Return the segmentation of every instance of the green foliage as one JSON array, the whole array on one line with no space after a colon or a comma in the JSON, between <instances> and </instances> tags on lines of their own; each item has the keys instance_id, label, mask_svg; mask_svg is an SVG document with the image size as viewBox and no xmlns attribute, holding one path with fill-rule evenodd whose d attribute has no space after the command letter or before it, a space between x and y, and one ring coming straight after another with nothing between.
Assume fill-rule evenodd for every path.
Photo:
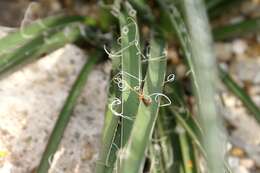
<instances>
[{"instance_id":1,"label":"green foliage","mask_svg":"<svg viewBox=\"0 0 260 173\"><path fill-rule=\"evenodd\" d=\"M96 32L92 32L88 26L94 27L96 31L100 25L102 31L110 32L110 25L117 20L111 19L110 10L118 20L119 39L105 40L112 49L111 51L105 50L112 62L111 80L106 111L99 159L96 166L96 173L131 173L147 171L154 173L196 173L201 172L198 163L201 156L207 161L210 172L215 173L224 172L224 166L227 171L228 167L224 161L219 137L221 125L217 115L217 108L215 103L216 87L218 81L217 70L223 82L245 105L259 122L260 110L242 88L238 86L226 72L219 68L212 52L212 40L207 19L206 10L212 18L219 14L219 9L242 1L238 0L225 1L221 0L206 0L206 8L201 0L197 1L187 0L173 2L166 0L157 0L155 4L136 0L128 1L115 0L113 5L100 5L107 8L101 10L101 19L97 21L89 17L71 16L65 16L53 17L41 20L8 35L0 40L0 74L11 72L18 67L53 51L69 43L77 42L82 40L96 48L83 68L72 88L49 139L49 141L38 168L37 173L48 173L49 165L48 160L57 150L64 131L69 121L73 108L90 72L94 65L101 56L99 48L104 42L99 40L101 36ZM173 81L173 74L169 75L165 82L165 75L167 71L167 57L166 40L173 40L180 45L180 55L184 57L184 61L190 70L193 89L192 93L195 97L198 108L198 116L191 111L188 105L182 82L178 78L170 85L166 84ZM255 18L238 23L213 29L213 36L215 40L231 39L240 35L259 30L259 19ZM150 27L150 38L144 41L142 35L143 24ZM141 44L149 41L149 46Z\"/></svg>"},{"instance_id":2,"label":"green foliage","mask_svg":"<svg viewBox=\"0 0 260 173\"><path fill-rule=\"evenodd\" d=\"M27 41L32 39L38 36L43 34L43 32L47 31L54 28L60 27L64 27L73 22L82 22L86 19L85 18L80 16L58 16L53 17L50 17L43 20L38 20L37 22L33 22L30 26L22 27L17 31L6 36L1 39L0 44L0 55L3 54L9 54L9 51L11 51Z\"/></svg>"}]
</instances>

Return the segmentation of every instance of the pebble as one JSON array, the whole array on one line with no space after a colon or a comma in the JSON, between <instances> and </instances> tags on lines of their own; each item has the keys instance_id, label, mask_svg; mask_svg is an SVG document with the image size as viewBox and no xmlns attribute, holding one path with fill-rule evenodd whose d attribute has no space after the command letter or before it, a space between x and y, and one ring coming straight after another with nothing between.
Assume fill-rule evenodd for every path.
<instances>
[{"instance_id":1,"label":"pebble","mask_svg":"<svg viewBox=\"0 0 260 173\"><path fill-rule=\"evenodd\" d=\"M237 54L235 55L240 55L244 53L245 53L245 52L248 47L247 43L243 40L239 39L237 39L233 41L232 45L232 49L233 53Z\"/></svg>"},{"instance_id":2,"label":"pebble","mask_svg":"<svg viewBox=\"0 0 260 173\"><path fill-rule=\"evenodd\" d=\"M239 166L239 158L238 157L230 156L228 159L228 164L229 164L231 168L235 168Z\"/></svg>"},{"instance_id":3,"label":"pebble","mask_svg":"<svg viewBox=\"0 0 260 173\"><path fill-rule=\"evenodd\" d=\"M236 173L250 173L249 170L242 166L237 166L239 167L235 168L233 172Z\"/></svg>"},{"instance_id":4,"label":"pebble","mask_svg":"<svg viewBox=\"0 0 260 173\"><path fill-rule=\"evenodd\" d=\"M251 159L247 158L244 158L240 160L240 164L246 168L249 169L253 168L255 166L255 162Z\"/></svg>"},{"instance_id":5,"label":"pebble","mask_svg":"<svg viewBox=\"0 0 260 173\"><path fill-rule=\"evenodd\" d=\"M231 59L232 55L232 44L228 43L217 43L214 45L215 53L216 51L216 55L218 59L218 60L223 61L227 61Z\"/></svg>"}]
</instances>

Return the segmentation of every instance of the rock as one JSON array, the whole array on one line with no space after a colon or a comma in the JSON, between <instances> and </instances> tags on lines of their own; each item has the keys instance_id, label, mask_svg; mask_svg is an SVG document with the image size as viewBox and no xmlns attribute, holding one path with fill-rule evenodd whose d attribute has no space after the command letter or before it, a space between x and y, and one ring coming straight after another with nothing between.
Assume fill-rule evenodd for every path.
<instances>
[{"instance_id":1,"label":"rock","mask_svg":"<svg viewBox=\"0 0 260 173\"><path fill-rule=\"evenodd\" d=\"M258 85L260 84L260 60L258 59L254 59L244 58L246 59L241 59L234 64L233 67L234 72L239 80L244 81L249 81L253 84Z\"/></svg>"},{"instance_id":2,"label":"rock","mask_svg":"<svg viewBox=\"0 0 260 173\"><path fill-rule=\"evenodd\" d=\"M239 158L238 157L234 157L230 156L229 158L228 156L228 164L229 164L231 168L235 168L239 166Z\"/></svg>"},{"instance_id":3,"label":"rock","mask_svg":"<svg viewBox=\"0 0 260 173\"><path fill-rule=\"evenodd\" d=\"M234 173L250 173L246 168L242 166L239 166L234 169Z\"/></svg>"},{"instance_id":4,"label":"rock","mask_svg":"<svg viewBox=\"0 0 260 173\"><path fill-rule=\"evenodd\" d=\"M231 59L232 55L232 44L228 43L222 43L218 42L220 43L215 43L214 46L217 58L221 61L227 61Z\"/></svg>"},{"instance_id":5,"label":"rock","mask_svg":"<svg viewBox=\"0 0 260 173\"><path fill-rule=\"evenodd\" d=\"M7 150L9 154L5 157L0 159L0 170L5 170L5 173L29 173L38 165L50 134L53 127L70 89L80 70L87 58L81 50L75 46L71 45L67 45L51 54L1 79L0 84L0 150ZM58 151L54 156L50 172L53 173L60 169L64 173L78 172L83 173L92 173L97 159L97 154L100 144L100 137L103 124L103 120L107 95L110 65L101 64L95 67L88 79L87 84L82 93L79 99L65 133Z\"/></svg>"},{"instance_id":6,"label":"rock","mask_svg":"<svg viewBox=\"0 0 260 173\"><path fill-rule=\"evenodd\" d=\"M252 159L244 158L240 160L240 164L246 168L248 169L252 169L255 165L255 163Z\"/></svg>"},{"instance_id":7,"label":"rock","mask_svg":"<svg viewBox=\"0 0 260 173\"><path fill-rule=\"evenodd\" d=\"M243 40L239 39L237 39L233 41L232 46L232 51L237 55L243 54L246 50L248 47L247 43Z\"/></svg>"}]
</instances>

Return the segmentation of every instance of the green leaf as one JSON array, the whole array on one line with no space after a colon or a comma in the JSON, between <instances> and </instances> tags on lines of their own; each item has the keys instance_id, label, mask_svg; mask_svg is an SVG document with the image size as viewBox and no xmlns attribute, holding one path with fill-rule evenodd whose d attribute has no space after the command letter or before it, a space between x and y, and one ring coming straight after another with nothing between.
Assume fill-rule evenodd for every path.
<instances>
[{"instance_id":1,"label":"green leaf","mask_svg":"<svg viewBox=\"0 0 260 173\"><path fill-rule=\"evenodd\" d=\"M71 24L71 25L66 26L66 28L58 32L49 32L48 35L44 34L42 34L31 40L23 46L8 54L0 57L0 74L2 74L8 71L9 71L15 67L19 67L31 61L41 57L41 56L51 52L63 46L68 43L74 42L79 39L83 37L81 34L81 30L78 25Z\"/></svg>"},{"instance_id":2,"label":"green leaf","mask_svg":"<svg viewBox=\"0 0 260 173\"><path fill-rule=\"evenodd\" d=\"M229 90L241 100L246 107L254 116L256 120L260 123L260 110L257 105L256 105L248 94L234 81L230 75L221 68L219 68L220 74L220 76L222 80Z\"/></svg>"},{"instance_id":3,"label":"green leaf","mask_svg":"<svg viewBox=\"0 0 260 173\"><path fill-rule=\"evenodd\" d=\"M215 40L219 40L228 39L243 35L244 34L250 33L254 32L259 31L260 27L260 19L259 17L257 18L245 20L235 24L228 25L213 29L213 33Z\"/></svg>"},{"instance_id":4,"label":"green leaf","mask_svg":"<svg viewBox=\"0 0 260 173\"><path fill-rule=\"evenodd\" d=\"M141 87L141 78L142 80L141 68L140 45L138 28L136 22L135 15L134 13L132 17L130 14L135 12L128 3L128 10L126 7L126 13L121 13L119 17L120 28L121 36L121 49L122 53L121 66L122 81L126 88L122 93L122 112L125 117L128 117L128 119L124 118L122 120L122 131L121 135L122 141L122 146L124 146L128 140L132 128L134 115L136 114L139 104L139 100L135 90L136 87Z\"/></svg>"},{"instance_id":5,"label":"green leaf","mask_svg":"<svg viewBox=\"0 0 260 173\"><path fill-rule=\"evenodd\" d=\"M212 0L215 1L220 1L218 2L213 5L212 4L210 9L208 6L207 10L208 8L208 14L211 20L212 19L213 19L223 14L223 11L232 10L232 8L237 7L239 8L240 7L239 5L243 2L245 1L243 0L227 0L229 1L225 0Z\"/></svg>"},{"instance_id":6,"label":"green leaf","mask_svg":"<svg viewBox=\"0 0 260 173\"><path fill-rule=\"evenodd\" d=\"M119 169L120 173L138 172L141 170L144 163L145 156L145 152L150 141L156 120L158 115L159 107L161 106L160 99L164 82L166 67L166 59L164 54L165 50L165 44L162 40L153 38L151 42L151 56L148 63L147 76L146 74L143 93L147 102L150 103L141 102L136 116L131 134L126 146L122 150L119 155L120 162Z\"/></svg>"},{"instance_id":7,"label":"green leaf","mask_svg":"<svg viewBox=\"0 0 260 173\"><path fill-rule=\"evenodd\" d=\"M0 39L0 55L4 53L5 54L9 54L7 53L14 51L10 49L13 49L25 42L34 38L39 35L43 32L54 28L60 26L64 26L70 23L75 22L81 22L85 20L86 18L79 16L58 16L53 17L50 17L42 20L38 20L27 26L23 28L17 29L19 30L6 36Z\"/></svg>"},{"instance_id":8,"label":"green leaf","mask_svg":"<svg viewBox=\"0 0 260 173\"><path fill-rule=\"evenodd\" d=\"M122 93L118 91L118 87L114 82L113 78L118 72L119 65L117 61L119 60L120 62L120 59L114 58L112 60L112 67L110 87L108 98L107 108L106 112L104 125L102 133L102 145L99 154L99 159L97 163L95 172L98 173L109 173L113 172L116 159L117 155L116 154L119 146L120 148L120 139L121 132L120 117L115 115L112 111L110 106L115 99L120 98L121 94ZM120 108L118 112L122 111L120 110Z\"/></svg>"},{"instance_id":9,"label":"green leaf","mask_svg":"<svg viewBox=\"0 0 260 173\"><path fill-rule=\"evenodd\" d=\"M216 86L218 79L216 65L216 60L213 54L213 47L212 49L213 42L207 17L205 7L202 0L195 1L189 0L183 0L183 11L186 21L190 36L191 52L192 56L192 65L195 67L192 70L194 74L194 78L193 83L195 94L196 102L198 106L198 112L204 132L203 139L203 144L204 144L207 157L207 164L208 170L212 173L224 173L224 145L223 140L219 138L225 134L219 129L223 128L219 119L218 113L218 109L215 101L216 91Z\"/></svg>"}]
</instances>

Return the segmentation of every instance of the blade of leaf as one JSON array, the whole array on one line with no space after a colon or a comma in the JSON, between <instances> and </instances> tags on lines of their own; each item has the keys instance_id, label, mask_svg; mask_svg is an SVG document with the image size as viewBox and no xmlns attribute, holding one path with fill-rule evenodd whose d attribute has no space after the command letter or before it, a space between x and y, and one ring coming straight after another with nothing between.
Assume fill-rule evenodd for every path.
<instances>
[{"instance_id":1,"label":"blade of leaf","mask_svg":"<svg viewBox=\"0 0 260 173\"><path fill-rule=\"evenodd\" d=\"M215 7L222 3L223 2L225 2L225 0L209 0L205 2L206 4L206 6L207 10L211 10Z\"/></svg>"},{"instance_id":2,"label":"blade of leaf","mask_svg":"<svg viewBox=\"0 0 260 173\"><path fill-rule=\"evenodd\" d=\"M65 29L59 32L52 32L48 34L50 35L44 36L43 34L33 39L24 45L13 52L7 55L0 57L0 74L2 74L8 72L12 69L16 67L19 67L31 61L40 57L45 54L49 53L63 46L68 43L74 42L78 40L84 36L81 35L81 31L78 25L71 24L73 25L68 25Z\"/></svg>"},{"instance_id":3,"label":"blade of leaf","mask_svg":"<svg viewBox=\"0 0 260 173\"><path fill-rule=\"evenodd\" d=\"M189 0L183 0L183 11L186 19L187 27L189 31L190 35L191 50L192 58L192 63L194 67L194 82L194 89L196 94L195 97L197 102L199 115L200 117L202 126L205 132L203 136L203 142L207 156L207 164L208 170L212 173L225 173L224 164L224 141L219 137L224 135L222 131L220 131L221 127L221 122L219 119L217 108L215 101L216 89L216 81L218 81L215 56L212 54L213 50L212 46L213 42L211 35L205 8L204 4L202 0L195 1Z\"/></svg>"},{"instance_id":4,"label":"blade of leaf","mask_svg":"<svg viewBox=\"0 0 260 173\"><path fill-rule=\"evenodd\" d=\"M115 145L120 145L120 134L121 130L120 121L120 117L113 114L113 113L110 108L109 109L111 103L109 103L117 98L120 98L121 93L122 92L118 91L118 86L114 83L113 78L118 72L118 70L120 63L120 58L113 58L112 61L112 68L111 77L112 79L110 83L109 98L108 104L106 112L104 125L102 133L102 145L98 162L96 166L96 168L95 172L98 173L109 173L113 172L116 159L116 153L118 148L120 148L121 147L115 148L114 144Z\"/></svg>"},{"instance_id":5,"label":"blade of leaf","mask_svg":"<svg viewBox=\"0 0 260 173\"><path fill-rule=\"evenodd\" d=\"M258 17L259 18L250 19L234 24L223 26L218 28L214 28L213 31L214 39L216 40L220 40L233 38L245 34L253 32L259 31L260 27L260 18Z\"/></svg>"},{"instance_id":6,"label":"blade of leaf","mask_svg":"<svg viewBox=\"0 0 260 173\"><path fill-rule=\"evenodd\" d=\"M163 162L163 155L161 149L162 149L160 143L160 139L157 139L156 137L155 141L152 141L148 148L148 153L151 166L150 165L149 173L166 173L165 166Z\"/></svg>"},{"instance_id":7,"label":"blade of leaf","mask_svg":"<svg viewBox=\"0 0 260 173\"><path fill-rule=\"evenodd\" d=\"M50 165L49 164L49 160L51 156L55 154L56 150L57 150L63 135L65 129L70 119L73 109L80 94L86 83L88 76L94 65L97 61L101 55L99 54L95 54L90 56L90 57L82 69L71 89L63 107L60 113L55 125L49 138L49 140L46 148L41 159L39 166L36 172L39 173L47 173Z\"/></svg>"},{"instance_id":8,"label":"blade of leaf","mask_svg":"<svg viewBox=\"0 0 260 173\"><path fill-rule=\"evenodd\" d=\"M257 106L253 101L249 95L248 97L248 95L231 77L231 76L220 67L219 69L220 73L220 76L222 80L230 91L240 99L247 108L254 116L256 120L260 123L260 110Z\"/></svg>"},{"instance_id":9,"label":"blade of leaf","mask_svg":"<svg viewBox=\"0 0 260 173\"><path fill-rule=\"evenodd\" d=\"M160 104L159 97L156 102L153 97L151 104L147 105L143 102L141 102L134 122L133 128L131 132L131 135L126 146L122 150L122 151L119 155L120 163L119 168L119 172L122 173L137 172L141 171L143 164L144 164L145 152L150 141L159 110ZM165 74L166 68L166 60L165 55L162 54L165 52L165 43L160 39L152 39L151 44L151 57L149 60L148 68L143 91L144 95L147 96L158 93L162 93L162 88L164 81ZM161 58L158 61L158 57L163 57Z\"/></svg>"},{"instance_id":10,"label":"blade of leaf","mask_svg":"<svg viewBox=\"0 0 260 173\"><path fill-rule=\"evenodd\" d=\"M210 18L211 19L215 18L221 15L222 13L223 15L223 11L229 10L235 7L238 7L239 9L239 5L243 2L245 1L243 0L230 0L226 1L226 0L224 1L222 0L222 3L215 4L217 5L215 6L210 9L208 9L208 14Z\"/></svg>"},{"instance_id":11,"label":"blade of leaf","mask_svg":"<svg viewBox=\"0 0 260 173\"><path fill-rule=\"evenodd\" d=\"M182 150L183 165L185 172L186 173L196 173L197 170L196 169L194 162L194 158L192 158L193 149L191 145L190 144L188 137L184 129L180 129L181 132L179 132L180 146L181 152ZM177 127L178 129L178 126Z\"/></svg>"},{"instance_id":12,"label":"blade of leaf","mask_svg":"<svg viewBox=\"0 0 260 173\"><path fill-rule=\"evenodd\" d=\"M77 16L53 16L55 17L51 17L41 20L39 20L35 22L30 25L20 29L17 31L6 36L0 39L0 55L5 52L7 52L12 48L14 48L23 43L37 36L43 32L55 27L63 25L65 26L66 25L73 22L82 22L86 19L85 17Z\"/></svg>"},{"instance_id":13,"label":"blade of leaf","mask_svg":"<svg viewBox=\"0 0 260 173\"><path fill-rule=\"evenodd\" d=\"M172 126L168 126L166 125L167 117L165 109L161 108L163 109L160 109L159 115L157 119L155 133L158 134L158 139L161 149L160 149L162 157L163 167L165 171L165 173L169 173L173 171L173 167L175 155L173 153L172 142L171 140Z\"/></svg>"},{"instance_id":14,"label":"blade of leaf","mask_svg":"<svg viewBox=\"0 0 260 173\"><path fill-rule=\"evenodd\" d=\"M139 33L137 25L135 22L136 18L135 14L129 14L135 12L128 3L126 10L128 14L124 13L120 14L119 18L121 37L121 44L122 56L121 63L122 77L122 81L128 86L126 90L122 92L122 109L123 115L132 118L136 114L139 103L138 97L136 93L132 90L137 87L141 87L141 81L142 77L141 70L140 45L139 37ZM122 118L122 123L122 145L120 146L124 146L128 140L132 127L133 122L131 120Z\"/></svg>"}]
</instances>

